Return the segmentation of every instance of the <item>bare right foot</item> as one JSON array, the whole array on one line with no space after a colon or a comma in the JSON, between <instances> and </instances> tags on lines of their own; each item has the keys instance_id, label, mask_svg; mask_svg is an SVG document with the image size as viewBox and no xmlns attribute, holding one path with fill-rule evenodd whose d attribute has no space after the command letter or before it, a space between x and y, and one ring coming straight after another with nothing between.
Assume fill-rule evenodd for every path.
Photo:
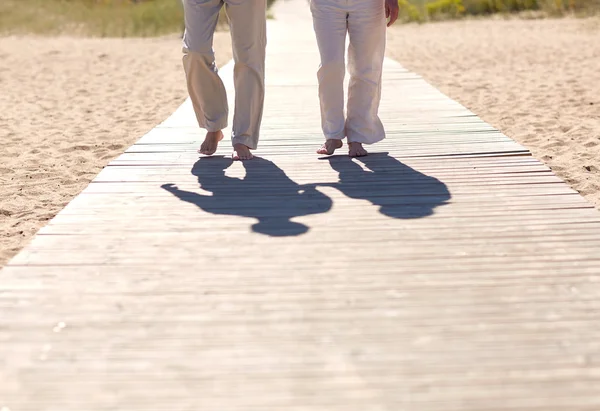
<instances>
[{"instance_id":1,"label":"bare right foot","mask_svg":"<svg viewBox=\"0 0 600 411\"><path fill-rule=\"evenodd\" d=\"M253 159L253 155L250 150L250 148L242 144L234 144L232 158L235 161L241 160L241 161Z\"/></svg>"},{"instance_id":2,"label":"bare right foot","mask_svg":"<svg viewBox=\"0 0 600 411\"><path fill-rule=\"evenodd\" d=\"M340 148L343 146L343 142L341 140L337 139L328 139L321 147L321 148L317 150L317 154L330 155L332 155L335 151L335 150Z\"/></svg>"},{"instance_id":3,"label":"bare right foot","mask_svg":"<svg viewBox=\"0 0 600 411\"><path fill-rule=\"evenodd\" d=\"M218 144L224 137L223 132L221 131L214 132L208 132L203 143L198 151L198 153L210 156L214 154L217 150Z\"/></svg>"},{"instance_id":4,"label":"bare right foot","mask_svg":"<svg viewBox=\"0 0 600 411\"><path fill-rule=\"evenodd\" d=\"M367 156L368 152L364 149L361 143L349 143L349 156L352 157L360 157Z\"/></svg>"}]
</instances>

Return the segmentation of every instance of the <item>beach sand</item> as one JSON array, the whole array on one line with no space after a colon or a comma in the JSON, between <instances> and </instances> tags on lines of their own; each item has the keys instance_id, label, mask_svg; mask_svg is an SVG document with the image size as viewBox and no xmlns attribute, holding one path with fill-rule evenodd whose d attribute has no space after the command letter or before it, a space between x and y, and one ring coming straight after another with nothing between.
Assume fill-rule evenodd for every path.
<instances>
[{"instance_id":1,"label":"beach sand","mask_svg":"<svg viewBox=\"0 0 600 411\"><path fill-rule=\"evenodd\" d=\"M101 39L58 37L4 37L0 39L0 137L2 144L0 152L0 267L27 243L32 236L54 216L96 176L102 168L169 115L185 100L187 93L181 61L181 39L175 35L153 39ZM215 39L215 48L219 66L231 59L229 32L218 32Z\"/></svg>"},{"instance_id":2,"label":"beach sand","mask_svg":"<svg viewBox=\"0 0 600 411\"><path fill-rule=\"evenodd\" d=\"M470 109L486 121L531 150L535 157L549 165L556 174L600 208L600 18L583 19L566 18L542 20L501 19L471 20L420 25L403 25L388 31L388 55L402 63L406 68L419 74L447 95Z\"/></svg>"},{"instance_id":3,"label":"beach sand","mask_svg":"<svg viewBox=\"0 0 600 411\"><path fill-rule=\"evenodd\" d=\"M0 266L25 245L31 236L82 190L106 164L174 111L186 97L179 39L175 36L157 39L2 38L0 42L0 140L3 144L0 154ZM577 20L568 18L559 20L476 20L399 26L388 31L388 54L499 129L525 146L596 206L600 205L600 19ZM215 44L220 65L230 59L229 33L218 33Z\"/></svg>"}]
</instances>

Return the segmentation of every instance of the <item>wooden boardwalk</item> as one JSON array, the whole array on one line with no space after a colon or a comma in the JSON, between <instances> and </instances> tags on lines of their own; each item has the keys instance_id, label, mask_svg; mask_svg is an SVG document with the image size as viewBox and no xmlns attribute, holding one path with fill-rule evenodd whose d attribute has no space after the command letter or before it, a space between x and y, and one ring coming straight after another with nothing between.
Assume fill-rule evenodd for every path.
<instances>
[{"instance_id":1,"label":"wooden boardwalk","mask_svg":"<svg viewBox=\"0 0 600 411\"><path fill-rule=\"evenodd\" d=\"M81 195L40 231L31 244L0 273L0 411L126 411L147 410L190 411L532 411L600 411L600 214L523 148L392 60L386 61L381 115L389 135L365 160L353 161L343 156L320 160L313 152L321 142L316 91L316 46L304 0L289 0L279 4L269 28L267 103L258 160L234 164L222 156L198 159L196 152L201 136L188 103L108 166ZM230 91L232 66L221 70ZM220 155L230 150L224 143Z\"/></svg>"}]
</instances>

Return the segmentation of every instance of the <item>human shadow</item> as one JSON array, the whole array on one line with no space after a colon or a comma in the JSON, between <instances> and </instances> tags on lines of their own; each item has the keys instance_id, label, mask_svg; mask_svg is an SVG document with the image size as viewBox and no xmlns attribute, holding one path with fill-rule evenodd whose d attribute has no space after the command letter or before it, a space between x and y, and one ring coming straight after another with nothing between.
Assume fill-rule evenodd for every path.
<instances>
[{"instance_id":1,"label":"human shadow","mask_svg":"<svg viewBox=\"0 0 600 411\"><path fill-rule=\"evenodd\" d=\"M309 226L290 220L297 217L328 212L332 206L332 199L317 190L315 185L300 185L291 180L280 168L270 161L256 157L252 160L242 162L247 175L242 179L226 176L225 171L234 163L230 158L218 157L205 157L198 160L193 167L192 174L196 176L201 188L212 193L212 196L182 190L173 184L165 184L161 187L170 192L183 201L194 204L206 212L223 215L233 215L254 218L259 221L252 226L254 232L280 237L301 235L309 231Z\"/></svg>"},{"instance_id":2,"label":"human shadow","mask_svg":"<svg viewBox=\"0 0 600 411\"><path fill-rule=\"evenodd\" d=\"M446 185L437 179L423 174L406 165L385 153L376 153L353 160L346 156L332 156L326 158L333 169L339 173L339 182L325 185L339 190L347 197L366 200L379 207L380 213L391 218L404 219L414 219L426 217L432 215L437 207L447 204L451 197L450 193ZM362 163L368 170L364 169L358 162Z\"/></svg>"}]
</instances>

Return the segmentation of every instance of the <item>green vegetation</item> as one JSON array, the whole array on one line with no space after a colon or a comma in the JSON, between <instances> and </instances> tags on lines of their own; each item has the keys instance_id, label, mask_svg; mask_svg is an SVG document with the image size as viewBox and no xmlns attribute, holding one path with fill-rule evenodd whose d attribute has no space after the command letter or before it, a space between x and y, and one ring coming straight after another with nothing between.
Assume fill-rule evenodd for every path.
<instances>
[{"instance_id":1,"label":"green vegetation","mask_svg":"<svg viewBox=\"0 0 600 411\"><path fill-rule=\"evenodd\" d=\"M182 27L183 15L181 0L0 0L0 32L22 34L26 33L43 34L65 34L88 35L106 37L141 37L161 35L180 32ZM269 6L276 0L268 0ZM222 22L227 21L222 15Z\"/></svg>"},{"instance_id":2,"label":"green vegetation","mask_svg":"<svg viewBox=\"0 0 600 411\"><path fill-rule=\"evenodd\" d=\"M181 0L0 0L0 33L68 34L100 36L104 37L153 36L180 32L183 24L183 13ZM557 16L569 14L580 15L590 15L600 11L600 0L398 0L400 7L400 19L406 22L422 22L501 13L516 13L524 11L535 11L548 16ZM226 17L224 11L220 17L220 28L226 28ZM276 0L267 0L270 7Z\"/></svg>"},{"instance_id":3,"label":"green vegetation","mask_svg":"<svg viewBox=\"0 0 600 411\"><path fill-rule=\"evenodd\" d=\"M517 13L527 11L537 11L546 16L558 16L570 14L577 15L590 15L600 12L600 0L399 0L401 19L406 22L420 22L459 18L466 16L479 16L500 13Z\"/></svg>"},{"instance_id":4,"label":"green vegetation","mask_svg":"<svg viewBox=\"0 0 600 411\"><path fill-rule=\"evenodd\" d=\"M134 2L119 0L0 0L0 31L14 33L59 34L74 34L117 37L134 36L153 36L176 32L180 31L183 14L180 0L156 0L140 2Z\"/></svg>"}]
</instances>

